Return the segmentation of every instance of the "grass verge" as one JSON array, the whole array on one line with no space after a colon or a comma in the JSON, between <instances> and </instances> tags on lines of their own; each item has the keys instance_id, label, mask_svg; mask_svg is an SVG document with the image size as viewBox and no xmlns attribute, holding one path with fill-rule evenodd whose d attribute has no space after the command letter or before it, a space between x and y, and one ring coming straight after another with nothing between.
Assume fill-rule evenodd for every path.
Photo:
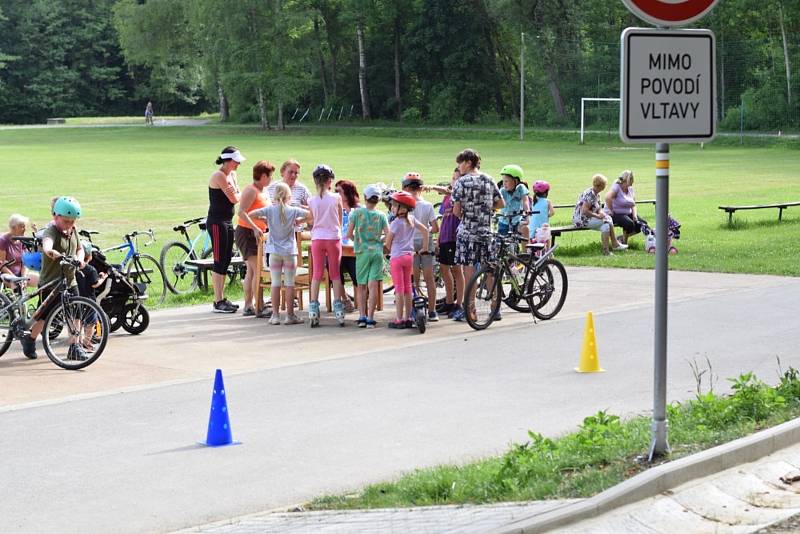
<instances>
[{"instance_id":1,"label":"grass verge","mask_svg":"<svg viewBox=\"0 0 800 534\"><path fill-rule=\"evenodd\" d=\"M306 509L353 509L515 501L590 497L650 467L645 461L650 442L650 417L639 416L623 421L618 416L601 411L585 419L577 431L552 440L529 430L529 441L512 445L504 455L464 465L445 465L416 471L393 481L368 486L356 494L323 496L307 504ZM779 385L771 388L750 372L730 380L732 393L725 396L698 392L695 398L684 403L672 403L668 409L672 453L665 461L673 460L787 421L800 416L800 373L792 367L782 374Z\"/></svg>"}]
</instances>

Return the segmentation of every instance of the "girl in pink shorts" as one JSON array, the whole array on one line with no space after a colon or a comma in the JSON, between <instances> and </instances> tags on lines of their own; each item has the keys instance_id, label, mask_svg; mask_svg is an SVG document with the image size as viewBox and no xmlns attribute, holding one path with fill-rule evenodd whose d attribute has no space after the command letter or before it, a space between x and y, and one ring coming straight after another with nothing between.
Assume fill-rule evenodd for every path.
<instances>
[{"instance_id":1,"label":"girl in pink shorts","mask_svg":"<svg viewBox=\"0 0 800 534\"><path fill-rule=\"evenodd\" d=\"M344 292L340 277L342 210L342 203L339 195L330 192L332 182L335 177L333 170L328 165L319 165L312 171L317 193L309 199L309 206L313 219L311 234L312 275L309 310L309 325L313 327L318 326L320 317L319 290L325 267L327 265L334 292L334 314L339 325L344 327L345 313L341 298Z\"/></svg>"},{"instance_id":2,"label":"girl in pink shorts","mask_svg":"<svg viewBox=\"0 0 800 534\"><path fill-rule=\"evenodd\" d=\"M419 231L423 238L423 243L428 241L428 230L426 226L414 218L410 213L416 205L416 200L413 195L406 192L397 192L391 195L391 211L396 217L390 225L385 246L390 250L390 269L395 290L396 300L396 320L388 324L388 328L399 329L411 327L412 293L412 274L415 230Z\"/></svg>"}]
</instances>

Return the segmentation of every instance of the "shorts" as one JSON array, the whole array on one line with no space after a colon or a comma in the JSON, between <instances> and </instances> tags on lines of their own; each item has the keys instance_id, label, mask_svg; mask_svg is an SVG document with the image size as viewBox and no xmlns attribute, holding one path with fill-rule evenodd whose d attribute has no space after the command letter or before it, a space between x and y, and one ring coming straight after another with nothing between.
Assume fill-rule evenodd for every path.
<instances>
[{"instance_id":1,"label":"shorts","mask_svg":"<svg viewBox=\"0 0 800 534\"><path fill-rule=\"evenodd\" d=\"M440 264L445 265L451 266L455 264L456 242L448 242L446 243L439 243L439 249L438 260Z\"/></svg>"},{"instance_id":2,"label":"shorts","mask_svg":"<svg viewBox=\"0 0 800 534\"><path fill-rule=\"evenodd\" d=\"M244 226L237 226L234 233L235 243L243 259L247 260L248 258L257 254L258 244L256 238L252 229Z\"/></svg>"},{"instance_id":3,"label":"shorts","mask_svg":"<svg viewBox=\"0 0 800 534\"><path fill-rule=\"evenodd\" d=\"M296 255L290 255L284 256L273 253L269 255L269 265L272 287L281 287L281 280L284 287L293 287L295 282L295 277L297 265Z\"/></svg>"},{"instance_id":4,"label":"shorts","mask_svg":"<svg viewBox=\"0 0 800 534\"><path fill-rule=\"evenodd\" d=\"M371 281L383 281L384 255L380 252L367 252L356 255L356 275L358 284L363 285Z\"/></svg>"},{"instance_id":5,"label":"shorts","mask_svg":"<svg viewBox=\"0 0 800 534\"><path fill-rule=\"evenodd\" d=\"M457 234L455 258L455 263L459 265L475 265L481 262L489 256L489 243L483 240L478 239L473 235L465 232Z\"/></svg>"},{"instance_id":6,"label":"shorts","mask_svg":"<svg viewBox=\"0 0 800 534\"><path fill-rule=\"evenodd\" d=\"M509 226L508 222L500 221L498 224L497 230L498 234L503 235L507 235L510 229L511 233L514 234L520 233L518 232L519 226L519 222L513 223Z\"/></svg>"},{"instance_id":7,"label":"shorts","mask_svg":"<svg viewBox=\"0 0 800 534\"><path fill-rule=\"evenodd\" d=\"M424 250L431 253L426 255L414 254L413 267L416 269L421 269L428 268L433 266L435 257L433 253L434 249L433 242L433 235L429 233L429 241L427 247L423 247L422 238L414 236L414 250L418 253Z\"/></svg>"},{"instance_id":8,"label":"shorts","mask_svg":"<svg viewBox=\"0 0 800 534\"><path fill-rule=\"evenodd\" d=\"M222 275L226 275L231 261L234 241L234 230L230 221L215 221L211 222L207 221L207 229L211 237L211 241L213 253L213 261L212 272Z\"/></svg>"}]
</instances>

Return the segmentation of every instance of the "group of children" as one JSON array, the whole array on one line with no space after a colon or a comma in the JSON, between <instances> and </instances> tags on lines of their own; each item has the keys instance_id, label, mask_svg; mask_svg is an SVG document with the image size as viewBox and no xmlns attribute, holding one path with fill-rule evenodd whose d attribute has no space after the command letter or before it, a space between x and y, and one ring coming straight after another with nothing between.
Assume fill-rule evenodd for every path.
<instances>
[{"instance_id":1,"label":"group of children","mask_svg":"<svg viewBox=\"0 0 800 534\"><path fill-rule=\"evenodd\" d=\"M420 276L425 282L428 298L428 321L438 321L436 294L434 235L440 232L439 217L443 215L439 246L439 258L447 287L446 303L441 309L457 320L464 317L458 296L463 295L465 281L452 275L457 267L453 260L458 220L452 213L452 187L460 177L456 171L449 187L425 186L419 173L409 172L403 178L401 191L388 192L383 184L370 184L363 191L364 204L349 211L344 226L342 198L331 191L336 174L328 165L317 165L312 174L316 191L308 200L308 210L291 206L291 190L285 185L275 193L272 205L249 212L250 217L268 221L266 248L274 287L285 287L287 311L283 324L300 323L293 310L297 247L295 233L296 224L312 220L311 239L312 270L308 319L310 327L318 326L320 318L319 289L327 267L334 294L334 315L338 325L345 325L344 292L340 271L343 239L353 244L356 267L356 302L359 315L357 325L363 328L374 328L379 286L384 276L384 254L389 253L391 275L396 297L396 317L387 325L394 330L412 327L413 277ZM507 164L501 171L503 181L500 190L506 204L501 213L498 232L518 232L525 236L541 236L537 229L546 229L553 209L548 197L549 184L541 180L534 184L531 199L521 167ZM446 195L438 213L433 204L421 196L427 190ZM270 324L281 324L280 311L274 309ZM376 208L384 200L389 204L389 216Z\"/></svg>"}]
</instances>

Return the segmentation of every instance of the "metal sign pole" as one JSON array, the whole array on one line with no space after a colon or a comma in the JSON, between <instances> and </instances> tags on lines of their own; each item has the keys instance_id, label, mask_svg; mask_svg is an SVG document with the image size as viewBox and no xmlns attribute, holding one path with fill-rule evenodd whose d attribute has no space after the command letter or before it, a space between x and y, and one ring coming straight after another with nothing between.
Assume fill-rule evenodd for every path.
<instances>
[{"instance_id":1,"label":"metal sign pole","mask_svg":"<svg viewBox=\"0 0 800 534\"><path fill-rule=\"evenodd\" d=\"M524 140L524 31L521 35L520 60L520 116L519 120L520 124L520 141Z\"/></svg>"},{"instance_id":2,"label":"metal sign pole","mask_svg":"<svg viewBox=\"0 0 800 534\"><path fill-rule=\"evenodd\" d=\"M668 426L666 416L667 350L667 330L668 272L668 250L669 148L669 143L656 143L656 258L655 281L655 328L654 351L654 396L651 446L649 454L649 460L668 454L670 450L667 440Z\"/></svg>"}]
</instances>

